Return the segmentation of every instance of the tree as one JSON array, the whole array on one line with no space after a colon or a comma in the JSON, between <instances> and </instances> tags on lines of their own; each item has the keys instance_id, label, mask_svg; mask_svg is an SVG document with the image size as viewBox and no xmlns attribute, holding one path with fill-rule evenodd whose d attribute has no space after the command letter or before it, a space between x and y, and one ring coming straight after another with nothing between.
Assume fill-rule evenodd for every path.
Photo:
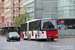
<instances>
[{"instance_id":1,"label":"tree","mask_svg":"<svg viewBox=\"0 0 75 50\"><path fill-rule=\"evenodd\" d=\"M30 17L28 12L26 11L25 10L24 14L21 14L17 21L17 24L14 28L15 31L17 28L18 25L19 27L22 23L26 23L25 22L30 20Z\"/></svg>"},{"instance_id":2,"label":"tree","mask_svg":"<svg viewBox=\"0 0 75 50\"><path fill-rule=\"evenodd\" d=\"M26 11L25 10L24 14L20 15L20 16L17 21L17 25L19 25L19 27L22 23L26 23L25 22L30 20L30 17L28 12Z\"/></svg>"}]
</instances>

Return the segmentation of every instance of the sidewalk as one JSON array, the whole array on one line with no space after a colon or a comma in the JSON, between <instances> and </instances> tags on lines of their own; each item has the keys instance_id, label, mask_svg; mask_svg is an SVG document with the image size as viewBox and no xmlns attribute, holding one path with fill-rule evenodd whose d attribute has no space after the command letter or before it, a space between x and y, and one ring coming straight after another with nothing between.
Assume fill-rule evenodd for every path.
<instances>
[{"instance_id":1,"label":"sidewalk","mask_svg":"<svg viewBox=\"0 0 75 50\"><path fill-rule=\"evenodd\" d=\"M59 40L61 38L75 38L75 36L58 36Z\"/></svg>"},{"instance_id":2,"label":"sidewalk","mask_svg":"<svg viewBox=\"0 0 75 50\"><path fill-rule=\"evenodd\" d=\"M6 35L4 35L0 34L1 37L6 37Z\"/></svg>"}]
</instances>

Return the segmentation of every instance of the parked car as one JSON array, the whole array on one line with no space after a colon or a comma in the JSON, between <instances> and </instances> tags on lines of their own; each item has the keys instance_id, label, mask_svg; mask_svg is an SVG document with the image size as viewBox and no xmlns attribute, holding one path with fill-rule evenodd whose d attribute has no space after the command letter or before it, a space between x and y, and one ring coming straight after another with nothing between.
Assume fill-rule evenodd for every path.
<instances>
[{"instance_id":1,"label":"parked car","mask_svg":"<svg viewBox=\"0 0 75 50\"><path fill-rule=\"evenodd\" d=\"M9 41L11 40L15 40L20 41L20 37L18 33L16 32L9 32L7 35L7 41L11 42Z\"/></svg>"}]
</instances>

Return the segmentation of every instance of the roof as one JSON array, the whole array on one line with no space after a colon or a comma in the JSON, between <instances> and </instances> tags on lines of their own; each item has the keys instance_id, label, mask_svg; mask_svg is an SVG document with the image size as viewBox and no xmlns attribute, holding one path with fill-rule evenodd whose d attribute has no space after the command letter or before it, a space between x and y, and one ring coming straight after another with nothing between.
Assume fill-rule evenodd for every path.
<instances>
[{"instance_id":1,"label":"roof","mask_svg":"<svg viewBox=\"0 0 75 50\"><path fill-rule=\"evenodd\" d=\"M28 21L24 23L21 24L23 24L35 21L39 20L41 19L35 19Z\"/></svg>"},{"instance_id":2,"label":"roof","mask_svg":"<svg viewBox=\"0 0 75 50\"><path fill-rule=\"evenodd\" d=\"M33 20L27 21L27 23L30 22L36 21L41 19L35 19Z\"/></svg>"},{"instance_id":3,"label":"roof","mask_svg":"<svg viewBox=\"0 0 75 50\"><path fill-rule=\"evenodd\" d=\"M2 26L5 27L15 27L13 26Z\"/></svg>"},{"instance_id":4,"label":"roof","mask_svg":"<svg viewBox=\"0 0 75 50\"><path fill-rule=\"evenodd\" d=\"M27 23L39 20L50 19L57 19L55 18L45 18L41 19L35 19L25 22ZM25 24L24 22L23 24Z\"/></svg>"}]
</instances>

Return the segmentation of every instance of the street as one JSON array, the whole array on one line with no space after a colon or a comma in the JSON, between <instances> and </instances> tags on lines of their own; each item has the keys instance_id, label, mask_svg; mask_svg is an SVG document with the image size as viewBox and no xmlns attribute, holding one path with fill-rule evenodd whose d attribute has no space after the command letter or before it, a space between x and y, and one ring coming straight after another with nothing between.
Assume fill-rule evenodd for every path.
<instances>
[{"instance_id":1,"label":"street","mask_svg":"<svg viewBox=\"0 0 75 50\"><path fill-rule=\"evenodd\" d=\"M29 40L25 40L21 39L21 41L12 41L8 42L6 41L6 37L2 35L0 35L0 50L75 50L75 38L66 38L56 39L53 41L41 41Z\"/></svg>"}]
</instances>

